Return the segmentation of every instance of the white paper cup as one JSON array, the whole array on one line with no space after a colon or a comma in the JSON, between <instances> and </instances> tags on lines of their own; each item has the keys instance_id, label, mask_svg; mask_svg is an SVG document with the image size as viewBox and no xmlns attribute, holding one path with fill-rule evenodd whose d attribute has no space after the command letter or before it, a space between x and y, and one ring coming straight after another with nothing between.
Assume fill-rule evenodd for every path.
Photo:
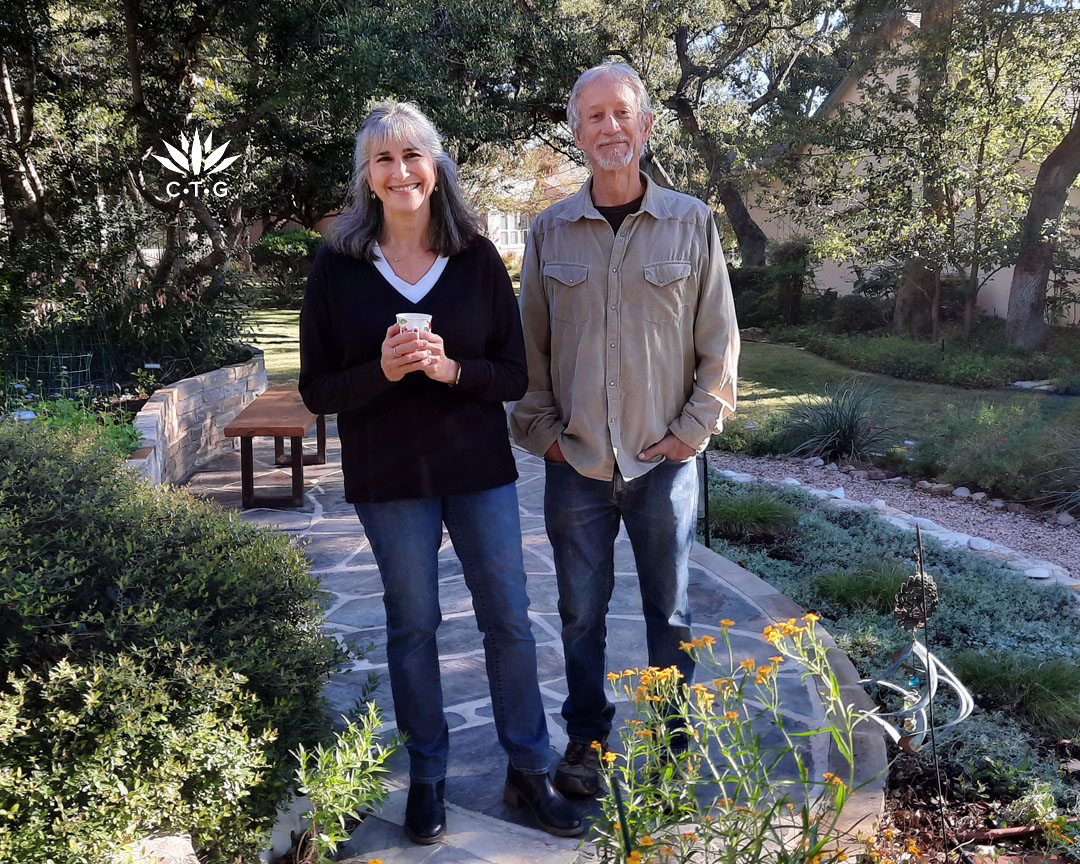
<instances>
[{"instance_id":1,"label":"white paper cup","mask_svg":"<svg viewBox=\"0 0 1080 864\"><path fill-rule=\"evenodd\" d=\"M399 327L399 331L403 333L407 331L423 331L430 332L432 329L431 324L432 316L428 314L418 313L397 313L395 316Z\"/></svg>"}]
</instances>

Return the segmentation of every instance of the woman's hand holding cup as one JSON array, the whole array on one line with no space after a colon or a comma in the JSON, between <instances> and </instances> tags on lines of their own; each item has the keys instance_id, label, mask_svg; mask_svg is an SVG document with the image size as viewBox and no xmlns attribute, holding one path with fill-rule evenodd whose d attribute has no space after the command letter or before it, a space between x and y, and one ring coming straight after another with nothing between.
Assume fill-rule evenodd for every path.
<instances>
[{"instance_id":1,"label":"woman's hand holding cup","mask_svg":"<svg viewBox=\"0 0 1080 864\"><path fill-rule=\"evenodd\" d=\"M408 372L423 371L429 375L428 369L436 362L429 347L430 333L416 330L402 331L396 322L389 327L381 349L380 365L385 376L391 382L400 381Z\"/></svg>"},{"instance_id":2,"label":"woman's hand holding cup","mask_svg":"<svg viewBox=\"0 0 1080 864\"><path fill-rule=\"evenodd\" d=\"M458 362L446 356L444 342L441 336L429 331L421 334L432 362L421 369L425 374L434 380L452 385L457 383L460 366Z\"/></svg>"}]
</instances>

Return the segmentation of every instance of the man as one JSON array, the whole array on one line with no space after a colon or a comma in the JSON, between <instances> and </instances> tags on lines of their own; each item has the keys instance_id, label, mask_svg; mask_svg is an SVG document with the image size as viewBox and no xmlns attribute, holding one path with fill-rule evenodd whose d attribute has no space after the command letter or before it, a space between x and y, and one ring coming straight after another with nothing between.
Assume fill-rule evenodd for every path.
<instances>
[{"instance_id":1,"label":"man","mask_svg":"<svg viewBox=\"0 0 1080 864\"><path fill-rule=\"evenodd\" d=\"M555 557L568 692L563 708L570 743L556 773L556 786L567 795L590 796L600 791L599 753L590 742L606 742L614 713L605 678L606 614L614 583L614 543L622 518L633 548L642 599L650 666L677 666L689 684L694 664L678 643L691 640L687 565L695 531L698 482L695 459L734 408L739 338L725 262L711 213L701 201L656 185L637 169L641 151L651 132L653 115L646 89L635 72L625 64L605 64L584 72L573 88L566 113L577 144L591 162L592 176L576 194L546 210L533 222L523 263L521 301L530 379L527 395L511 407L510 422L515 441L546 460L545 518Z\"/></svg>"}]
</instances>

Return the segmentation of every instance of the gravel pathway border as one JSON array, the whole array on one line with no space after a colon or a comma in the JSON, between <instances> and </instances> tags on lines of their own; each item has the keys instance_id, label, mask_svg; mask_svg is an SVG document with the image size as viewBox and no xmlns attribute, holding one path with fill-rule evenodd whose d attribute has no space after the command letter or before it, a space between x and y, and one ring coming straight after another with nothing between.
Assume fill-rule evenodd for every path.
<instances>
[{"instance_id":1,"label":"gravel pathway border","mask_svg":"<svg viewBox=\"0 0 1080 864\"><path fill-rule=\"evenodd\" d=\"M715 451L707 452L709 466L739 483L756 481L800 487L835 506L871 507L890 523L913 532L916 525L948 547L965 547L974 553L991 556L1028 575L1031 580L1060 582L1080 589L1080 522L1056 524L1056 515L1032 511L1011 513L1003 503L965 495L957 496L951 487L934 490L916 488L903 478L870 479L866 471L843 472L835 463L790 458L769 459Z\"/></svg>"}]
</instances>

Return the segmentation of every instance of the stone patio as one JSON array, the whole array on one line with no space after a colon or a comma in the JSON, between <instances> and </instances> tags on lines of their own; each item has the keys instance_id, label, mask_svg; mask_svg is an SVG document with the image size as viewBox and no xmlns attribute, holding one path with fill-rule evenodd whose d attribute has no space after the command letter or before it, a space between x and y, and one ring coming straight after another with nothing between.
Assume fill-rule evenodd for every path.
<instances>
[{"instance_id":1,"label":"stone patio","mask_svg":"<svg viewBox=\"0 0 1080 864\"><path fill-rule=\"evenodd\" d=\"M587 845L576 839L555 838L532 827L531 814L508 807L501 800L506 761L494 731L481 640L460 565L445 535L440 556L440 587L443 615L439 641L444 699L451 732L449 772L447 777L448 831L444 842L424 848L408 843L401 829L408 778L404 751L394 757L389 801L354 832L345 854L404 864L433 861L442 864L548 864L593 860ZM244 520L277 528L296 538L330 594L325 627L365 654L331 679L325 692L334 716L350 711L359 702L373 697L382 710L387 731L394 729L392 700L386 668L385 625L380 579L371 550L352 507L344 501L336 423L327 424L328 463L305 468L306 505L294 510L254 509L241 514ZM553 562L543 523L543 461L515 450L520 476L518 484L524 550L541 688L548 714L554 766L567 742L559 711L566 694ZM696 635L711 633L720 639L719 618L734 619L731 637L736 656L764 661L775 651L760 637L764 625L804 614L800 607L745 570L698 544L692 556L690 589ZM609 616L609 670L647 665L642 612L629 540L621 532L616 547L616 583ZM864 725L857 744L859 779L868 781L845 807L845 823L868 829L880 810L886 762L882 735ZM824 712L813 685L792 668L778 675L788 728L794 731L821 727ZM202 467L189 481L190 489L240 509L239 453L229 453ZM255 488L289 485L289 470L274 467L272 439L255 440ZM812 738L810 776L847 772L827 735ZM834 650L834 667L847 699L863 709L871 706L848 659ZM600 812L596 801L583 805L586 815ZM629 713L623 702L615 722ZM762 729L766 739L776 730Z\"/></svg>"}]
</instances>

